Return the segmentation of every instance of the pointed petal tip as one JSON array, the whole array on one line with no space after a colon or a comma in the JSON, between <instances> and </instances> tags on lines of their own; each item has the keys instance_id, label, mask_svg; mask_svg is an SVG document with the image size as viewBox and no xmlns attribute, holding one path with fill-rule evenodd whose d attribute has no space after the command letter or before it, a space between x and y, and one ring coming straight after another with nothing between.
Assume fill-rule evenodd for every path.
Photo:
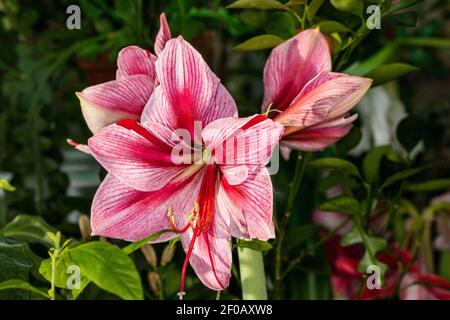
<instances>
[{"instance_id":1,"label":"pointed petal tip","mask_svg":"<svg viewBox=\"0 0 450 320\"><path fill-rule=\"evenodd\" d=\"M76 97L80 100L82 100L83 99L82 92L77 92L79 91L75 92Z\"/></svg>"},{"instance_id":2,"label":"pointed petal tip","mask_svg":"<svg viewBox=\"0 0 450 320\"><path fill-rule=\"evenodd\" d=\"M68 139L67 137L66 142L73 147L75 147L79 144L77 143L73 140L69 138Z\"/></svg>"}]
</instances>

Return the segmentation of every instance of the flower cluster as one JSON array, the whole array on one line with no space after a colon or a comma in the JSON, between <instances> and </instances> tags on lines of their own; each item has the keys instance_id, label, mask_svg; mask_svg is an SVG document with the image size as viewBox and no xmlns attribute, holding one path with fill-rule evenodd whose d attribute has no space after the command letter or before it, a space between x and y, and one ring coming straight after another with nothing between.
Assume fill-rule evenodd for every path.
<instances>
[{"instance_id":1,"label":"flower cluster","mask_svg":"<svg viewBox=\"0 0 450 320\"><path fill-rule=\"evenodd\" d=\"M272 51L264 70L264 82L265 90L261 114L239 119L236 105L231 95L195 49L180 36L173 39L164 14L161 14L161 29L157 34L153 53L135 46L125 48L118 54L116 80L89 87L77 94L86 123L93 134L85 146L69 141L77 148L92 155L109 173L97 191L92 205L91 220L93 234L107 237L136 241L164 229L172 229L177 233L164 233L155 242L166 241L176 236L180 237L186 256L182 271L180 294L184 292L184 278L187 266L191 265L202 282L213 290L222 290L229 285L232 256L230 238L267 240L276 236L272 218L273 194L271 179L266 168L275 147L279 142L283 157L288 158L291 149L313 151L322 150L348 133L357 115L350 116L348 112L364 95L371 85L370 79L332 72L331 57L327 41L318 29L304 30Z\"/></svg>"}]
</instances>

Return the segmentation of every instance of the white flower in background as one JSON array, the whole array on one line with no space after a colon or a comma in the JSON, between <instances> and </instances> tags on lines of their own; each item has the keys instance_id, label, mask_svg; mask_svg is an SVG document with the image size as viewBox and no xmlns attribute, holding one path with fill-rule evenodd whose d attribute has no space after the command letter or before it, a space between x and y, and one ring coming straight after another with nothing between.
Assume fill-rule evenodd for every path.
<instances>
[{"instance_id":1,"label":"white flower in background","mask_svg":"<svg viewBox=\"0 0 450 320\"><path fill-rule=\"evenodd\" d=\"M403 153L404 151L397 139L396 134L396 128L400 121L408 115L402 102L399 98L397 87L395 82L391 82L382 86L378 86L371 89L357 106L356 109L360 116L362 121L362 137L360 142L351 152L351 154L357 156L367 151L373 147L384 145L391 145L395 151ZM414 158L423 148L421 141L411 152L411 158Z\"/></svg>"}]
</instances>

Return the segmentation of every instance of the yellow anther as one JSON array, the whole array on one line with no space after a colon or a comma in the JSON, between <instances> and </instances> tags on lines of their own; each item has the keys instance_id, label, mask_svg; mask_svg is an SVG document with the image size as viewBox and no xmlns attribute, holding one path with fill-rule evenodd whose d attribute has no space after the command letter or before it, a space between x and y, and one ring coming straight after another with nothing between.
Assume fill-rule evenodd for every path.
<instances>
[{"instance_id":1,"label":"yellow anther","mask_svg":"<svg viewBox=\"0 0 450 320\"><path fill-rule=\"evenodd\" d=\"M196 201L194 205L194 211L196 214L197 215L198 215L200 208L199 203Z\"/></svg>"}]
</instances>

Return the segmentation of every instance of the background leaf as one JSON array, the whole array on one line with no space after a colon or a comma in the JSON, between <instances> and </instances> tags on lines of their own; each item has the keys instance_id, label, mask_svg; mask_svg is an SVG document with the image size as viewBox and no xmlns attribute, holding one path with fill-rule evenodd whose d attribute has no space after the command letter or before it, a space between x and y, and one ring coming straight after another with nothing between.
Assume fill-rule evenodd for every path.
<instances>
[{"instance_id":1,"label":"background leaf","mask_svg":"<svg viewBox=\"0 0 450 320\"><path fill-rule=\"evenodd\" d=\"M282 5L282 3L278 1L274 0L238 0L227 6L227 8L232 9L251 9L270 10L280 8Z\"/></svg>"},{"instance_id":2,"label":"background leaf","mask_svg":"<svg viewBox=\"0 0 450 320\"><path fill-rule=\"evenodd\" d=\"M358 169L354 164L349 161L338 158L333 158L329 157L331 158L323 158L315 160L311 162L310 161L310 166L317 168L324 169L328 169L338 171L341 173L350 175L358 177L360 177L360 174Z\"/></svg>"},{"instance_id":3,"label":"background leaf","mask_svg":"<svg viewBox=\"0 0 450 320\"><path fill-rule=\"evenodd\" d=\"M96 241L80 245L69 251L69 255L72 261L80 267L81 273L101 288L118 296L123 299L132 300L138 300L143 299L143 291L141 281L139 275L133 262L120 248L109 243Z\"/></svg>"},{"instance_id":4,"label":"background leaf","mask_svg":"<svg viewBox=\"0 0 450 320\"><path fill-rule=\"evenodd\" d=\"M274 35L267 34L265 35L260 35L252 38L242 43L235 47L235 50L242 51L262 50L263 49L272 48L284 42L284 40L279 37Z\"/></svg>"},{"instance_id":5,"label":"background leaf","mask_svg":"<svg viewBox=\"0 0 450 320\"><path fill-rule=\"evenodd\" d=\"M50 298L49 297L46 291L34 287L29 283L20 279L11 279L0 283L0 290L13 289L20 289L34 292L46 298Z\"/></svg>"},{"instance_id":6,"label":"background leaf","mask_svg":"<svg viewBox=\"0 0 450 320\"><path fill-rule=\"evenodd\" d=\"M51 241L46 235L47 232L54 232L57 230L48 224L44 219L38 216L18 215L9 223L0 230L0 236L7 237L32 242L37 242L45 245L49 248L51 245Z\"/></svg>"},{"instance_id":7,"label":"background leaf","mask_svg":"<svg viewBox=\"0 0 450 320\"><path fill-rule=\"evenodd\" d=\"M359 202L355 199L351 197L343 196L344 197L339 197L331 199L325 202L320 205L320 210L325 211L345 213L352 214L358 214L359 212Z\"/></svg>"},{"instance_id":8,"label":"background leaf","mask_svg":"<svg viewBox=\"0 0 450 320\"><path fill-rule=\"evenodd\" d=\"M392 80L396 79L404 75L414 71L418 69L417 67L407 64L403 63L390 63L392 64L387 64L377 68L364 76L373 79L372 87L380 85Z\"/></svg>"},{"instance_id":9,"label":"background leaf","mask_svg":"<svg viewBox=\"0 0 450 320\"><path fill-rule=\"evenodd\" d=\"M237 239L236 246L238 247L245 248L249 248L258 251L267 251L272 249L272 245L266 241L259 240L257 239L253 239L249 241L239 239L238 241Z\"/></svg>"}]
</instances>

